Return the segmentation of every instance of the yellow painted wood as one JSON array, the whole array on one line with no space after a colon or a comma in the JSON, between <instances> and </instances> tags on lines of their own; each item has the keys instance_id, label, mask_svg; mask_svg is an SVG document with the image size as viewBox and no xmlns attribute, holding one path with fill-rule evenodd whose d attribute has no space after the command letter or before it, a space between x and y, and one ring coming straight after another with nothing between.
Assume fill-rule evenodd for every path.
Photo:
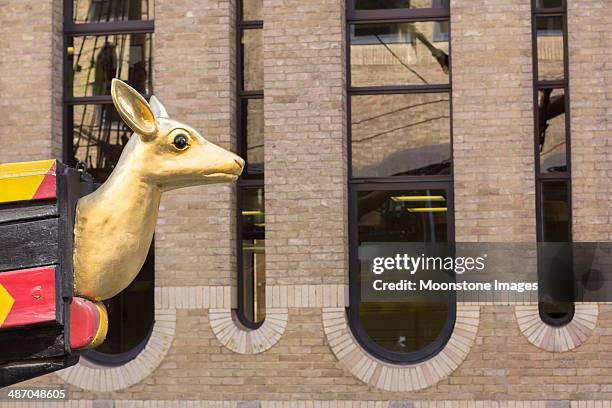
<instances>
[{"instance_id":1,"label":"yellow painted wood","mask_svg":"<svg viewBox=\"0 0 612 408\"><path fill-rule=\"evenodd\" d=\"M43 160L41 161L23 162L0 164L0 203L31 200L34 196L44 178L54 164L56 160Z\"/></svg>"},{"instance_id":2,"label":"yellow painted wood","mask_svg":"<svg viewBox=\"0 0 612 408\"><path fill-rule=\"evenodd\" d=\"M0 179L38 175L46 175L56 161L52 159L50 160L45 160L25 162L8 163L0 164Z\"/></svg>"},{"instance_id":3,"label":"yellow painted wood","mask_svg":"<svg viewBox=\"0 0 612 408\"><path fill-rule=\"evenodd\" d=\"M14 303L14 299L4 287L1 283L0 286L0 328L4 322L9 314L11 310Z\"/></svg>"}]
</instances>

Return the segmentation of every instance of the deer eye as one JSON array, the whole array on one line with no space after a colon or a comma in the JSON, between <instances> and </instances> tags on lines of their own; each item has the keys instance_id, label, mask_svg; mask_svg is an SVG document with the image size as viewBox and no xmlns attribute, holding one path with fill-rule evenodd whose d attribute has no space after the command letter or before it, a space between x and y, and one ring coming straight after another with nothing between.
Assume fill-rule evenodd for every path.
<instances>
[{"instance_id":1,"label":"deer eye","mask_svg":"<svg viewBox=\"0 0 612 408\"><path fill-rule=\"evenodd\" d=\"M183 134L180 134L174 137L173 145L179 150L184 150L188 145L188 140L187 136Z\"/></svg>"}]
</instances>

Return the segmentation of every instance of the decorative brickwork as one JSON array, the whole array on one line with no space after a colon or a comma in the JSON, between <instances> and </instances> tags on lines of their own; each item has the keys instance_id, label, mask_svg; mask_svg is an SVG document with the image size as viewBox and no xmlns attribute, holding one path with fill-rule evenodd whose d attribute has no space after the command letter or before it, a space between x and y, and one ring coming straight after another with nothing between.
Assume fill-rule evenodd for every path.
<instances>
[{"instance_id":1,"label":"decorative brickwork","mask_svg":"<svg viewBox=\"0 0 612 408\"><path fill-rule=\"evenodd\" d=\"M163 360L171 346L176 330L176 311L171 309L157 309L155 313L155 323L150 337L145 347L135 359L123 365L115 367L100 366L83 359L75 366L57 372L58 376L68 383L87 391L102 392L116 391L127 388L142 381L151 375Z\"/></svg>"},{"instance_id":2,"label":"decorative brickwork","mask_svg":"<svg viewBox=\"0 0 612 408\"><path fill-rule=\"evenodd\" d=\"M224 309L211 309L209 312L210 320L210 324L215 335L220 342L232 351L242 354L255 354L263 352L274 346L280 339L286 329L288 317L288 309L266 308L266 318L260 327L254 330L242 327L236 319L232 310Z\"/></svg>"},{"instance_id":3,"label":"decorative brickwork","mask_svg":"<svg viewBox=\"0 0 612 408\"><path fill-rule=\"evenodd\" d=\"M534 345L544 350L552 352L563 352L571 350L579 346L587 340L592 334L597 323L598 309L597 304L577 303L575 306L575 310L573 318L567 325L559 327L555 327L548 325L541 320L537 304L518 306L515 307L515 312L518 324L523 335Z\"/></svg>"},{"instance_id":4,"label":"decorative brickwork","mask_svg":"<svg viewBox=\"0 0 612 408\"><path fill-rule=\"evenodd\" d=\"M421 363L408 365L395 365L383 362L369 355L357 342L353 336L347 322L346 312L344 308L323 308L323 322L327 340L341 365L362 381L377 388L389 391L413 391L430 387L452 374L460 365L470 351L476 337L479 323L480 308L476 306L468 306L458 305L455 325L452 335L442 350L431 358Z\"/></svg>"}]
</instances>

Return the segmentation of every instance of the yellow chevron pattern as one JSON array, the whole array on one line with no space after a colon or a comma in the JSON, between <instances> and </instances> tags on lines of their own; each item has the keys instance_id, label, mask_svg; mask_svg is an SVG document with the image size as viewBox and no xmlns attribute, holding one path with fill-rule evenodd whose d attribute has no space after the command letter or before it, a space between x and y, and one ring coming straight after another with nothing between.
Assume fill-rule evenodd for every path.
<instances>
[{"instance_id":1,"label":"yellow chevron pattern","mask_svg":"<svg viewBox=\"0 0 612 408\"><path fill-rule=\"evenodd\" d=\"M20 201L28 201L36 198L37 193L45 180L46 176L55 176L52 171L56 162L55 160L44 160L38 161L0 164L0 203ZM49 193L39 198L50 198Z\"/></svg>"}]
</instances>

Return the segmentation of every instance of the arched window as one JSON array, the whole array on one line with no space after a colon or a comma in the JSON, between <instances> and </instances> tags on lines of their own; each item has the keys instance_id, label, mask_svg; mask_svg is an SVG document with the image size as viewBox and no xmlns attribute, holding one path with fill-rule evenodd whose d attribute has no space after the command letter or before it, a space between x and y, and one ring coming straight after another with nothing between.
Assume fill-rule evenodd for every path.
<instances>
[{"instance_id":1,"label":"arched window","mask_svg":"<svg viewBox=\"0 0 612 408\"><path fill-rule=\"evenodd\" d=\"M107 179L117 162L124 146L132 133L128 126L121 120L112 103L110 85L112 78L120 78L128 83L146 97L152 94L152 68L153 0L64 0L64 53L65 63L63 121L63 161L71 165L82 162L97 183L103 183ZM109 329L106 341L98 348L84 354L87 359L103 364L122 364L132 359L144 348L154 324L154 257L153 244L141 271L132 284L117 296L104 302L109 314Z\"/></svg>"},{"instance_id":2,"label":"arched window","mask_svg":"<svg viewBox=\"0 0 612 408\"><path fill-rule=\"evenodd\" d=\"M262 0L243 0L238 2L237 19L237 76L237 88L238 152L246 161L245 169L237 184L237 204L238 304L238 319L249 328L257 328L265 318L265 226L264 158L263 61L263 39Z\"/></svg>"},{"instance_id":3,"label":"arched window","mask_svg":"<svg viewBox=\"0 0 612 408\"><path fill-rule=\"evenodd\" d=\"M567 41L567 21L565 0L533 0L532 34L533 44L534 120L535 163L538 254L538 275L540 291L539 311L543 321L554 326L561 326L571 321L574 313L573 293L574 289L571 219L571 185L569 91Z\"/></svg>"},{"instance_id":4,"label":"arched window","mask_svg":"<svg viewBox=\"0 0 612 408\"><path fill-rule=\"evenodd\" d=\"M454 241L451 112L449 4L447 0L415 1L349 0L347 6L349 45L348 49L349 157L350 315L351 329L363 347L378 358L395 363L413 363L427 359L441 350L451 335L455 320L455 302L452 293L448 299L414 300L407 298L402 302L366 302L361 300L361 269L368 267L360 258L361 254L376 253L388 245L398 243L448 243Z\"/></svg>"}]
</instances>

